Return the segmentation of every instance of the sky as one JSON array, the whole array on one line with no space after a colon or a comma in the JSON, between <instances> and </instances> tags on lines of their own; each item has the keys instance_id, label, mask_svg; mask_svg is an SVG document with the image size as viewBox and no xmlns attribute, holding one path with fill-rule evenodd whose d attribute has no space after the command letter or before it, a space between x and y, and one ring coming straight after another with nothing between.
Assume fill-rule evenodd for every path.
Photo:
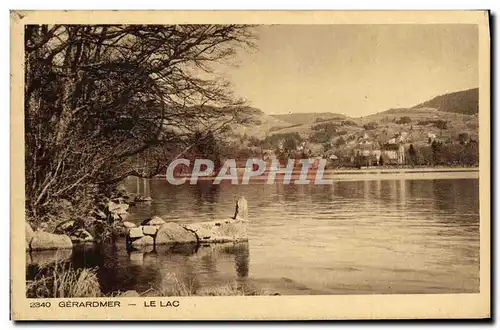
<instances>
[{"instance_id":1,"label":"sky","mask_svg":"<svg viewBox=\"0 0 500 330\"><path fill-rule=\"evenodd\" d=\"M223 73L232 84L236 95L245 99L248 104L270 114L287 113L333 112L355 117L360 117L392 108L413 106L440 94L478 87L478 31L475 25L421 25L269 25L256 27L256 49L249 51L239 51L231 66L225 66Z\"/></svg>"}]
</instances>

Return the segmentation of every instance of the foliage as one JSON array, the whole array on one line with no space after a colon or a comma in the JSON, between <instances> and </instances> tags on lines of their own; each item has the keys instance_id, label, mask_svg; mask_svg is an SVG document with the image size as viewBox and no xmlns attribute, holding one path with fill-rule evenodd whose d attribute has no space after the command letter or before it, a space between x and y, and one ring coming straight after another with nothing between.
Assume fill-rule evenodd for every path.
<instances>
[{"instance_id":1,"label":"foliage","mask_svg":"<svg viewBox=\"0 0 500 330\"><path fill-rule=\"evenodd\" d=\"M395 121L398 124L407 124L411 123L411 118L407 116L402 116L404 117L400 117L400 119Z\"/></svg>"},{"instance_id":2,"label":"foliage","mask_svg":"<svg viewBox=\"0 0 500 330\"><path fill-rule=\"evenodd\" d=\"M332 123L321 123L323 124L318 124L311 127L313 129L311 130L319 131L323 131L331 135L337 132L338 124Z\"/></svg>"},{"instance_id":3,"label":"foliage","mask_svg":"<svg viewBox=\"0 0 500 330\"><path fill-rule=\"evenodd\" d=\"M410 144L410 145L408 149L408 160L410 164L411 165L415 165L417 160L417 152L413 145L414 144Z\"/></svg>"},{"instance_id":4,"label":"foliage","mask_svg":"<svg viewBox=\"0 0 500 330\"><path fill-rule=\"evenodd\" d=\"M448 129L448 122L443 120L436 120L434 123L436 127L443 130L444 129Z\"/></svg>"},{"instance_id":5,"label":"foliage","mask_svg":"<svg viewBox=\"0 0 500 330\"><path fill-rule=\"evenodd\" d=\"M199 131L221 133L231 121L243 121L227 83L213 77L211 64L229 59L239 46L251 46L252 33L249 27L241 25L201 25L26 25L25 30L25 128L26 208L28 218L46 216L57 199L66 198L76 205L88 205L95 196L129 175L149 177L163 170L173 158L192 148L192 135Z\"/></svg>"},{"instance_id":6,"label":"foliage","mask_svg":"<svg viewBox=\"0 0 500 330\"><path fill-rule=\"evenodd\" d=\"M472 115L478 113L478 109L479 89L477 88L467 90L450 93L438 96L430 100L418 105L417 105L412 108L420 108L427 107L439 109L441 111L449 112L453 112Z\"/></svg>"},{"instance_id":7,"label":"foliage","mask_svg":"<svg viewBox=\"0 0 500 330\"><path fill-rule=\"evenodd\" d=\"M341 122L341 125L344 126L357 126L359 125L355 122L351 120L345 120Z\"/></svg>"},{"instance_id":8,"label":"foliage","mask_svg":"<svg viewBox=\"0 0 500 330\"><path fill-rule=\"evenodd\" d=\"M322 131L324 130L320 131L315 131L310 135L309 140L310 142L322 144L327 143L330 141L331 135L326 131Z\"/></svg>"},{"instance_id":9,"label":"foliage","mask_svg":"<svg viewBox=\"0 0 500 330\"><path fill-rule=\"evenodd\" d=\"M369 123L368 123L362 126L366 130L373 130L377 128L378 126L379 125L375 122L371 122Z\"/></svg>"},{"instance_id":10,"label":"foliage","mask_svg":"<svg viewBox=\"0 0 500 330\"><path fill-rule=\"evenodd\" d=\"M339 137L335 142L335 146L338 147L339 147L346 144L346 141L342 138L344 137Z\"/></svg>"}]
</instances>

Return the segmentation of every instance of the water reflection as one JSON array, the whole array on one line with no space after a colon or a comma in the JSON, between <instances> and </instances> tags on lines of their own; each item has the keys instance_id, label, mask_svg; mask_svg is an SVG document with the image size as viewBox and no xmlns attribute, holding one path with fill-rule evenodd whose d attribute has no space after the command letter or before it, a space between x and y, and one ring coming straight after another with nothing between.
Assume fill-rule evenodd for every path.
<instances>
[{"instance_id":1,"label":"water reflection","mask_svg":"<svg viewBox=\"0 0 500 330\"><path fill-rule=\"evenodd\" d=\"M189 285L190 290L196 290L202 287L211 286L216 282L223 284L229 283L236 279L241 280L249 276L249 254L248 243L228 244L215 244L204 246L198 246L194 244L187 244L158 246L155 250L147 252L129 251L119 245L114 246L110 245L82 246L75 248L72 259L75 268L90 267L98 267L98 275L102 290L106 293L116 291L136 290L141 293L153 288L167 293L177 288L178 284Z\"/></svg>"},{"instance_id":2,"label":"water reflection","mask_svg":"<svg viewBox=\"0 0 500 330\"><path fill-rule=\"evenodd\" d=\"M248 244L211 245L205 246L187 245L167 246L131 253L126 251L125 244L105 245L75 250L71 259L76 267L97 267L102 288L105 292L132 290L143 292L153 287L168 291L180 280L195 291L215 285L236 282L255 285L285 294L440 293L463 292L478 292L479 285L479 184L477 179L417 180L392 180L342 181L329 185L213 185L208 182L201 182L197 185L170 186L165 180L150 180L148 186L154 200L151 205L139 204L131 209L130 220L138 223L152 215L160 215L166 219L183 223L225 218L232 215L237 198L243 194L248 200L251 223ZM137 182L131 181L132 190Z\"/></svg>"}]
</instances>

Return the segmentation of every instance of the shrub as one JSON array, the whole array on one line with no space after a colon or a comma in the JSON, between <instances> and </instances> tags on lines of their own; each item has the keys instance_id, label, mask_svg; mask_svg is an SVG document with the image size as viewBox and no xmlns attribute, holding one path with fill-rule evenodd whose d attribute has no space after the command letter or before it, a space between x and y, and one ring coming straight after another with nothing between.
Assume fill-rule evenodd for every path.
<instances>
[{"instance_id":1,"label":"shrub","mask_svg":"<svg viewBox=\"0 0 500 330\"><path fill-rule=\"evenodd\" d=\"M400 119L395 122L398 124L407 124L411 123L411 118L407 116L402 116L404 117L400 117Z\"/></svg>"},{"instance_id":2,"label":"shrub","mask_svg":"<svg viewBox=\"0 0 500 330\"><path fill-rule=\"evenodd\" d=\"M377 128L378 126L378 124L374 122L369 122L371 123L368 123L362 126L366 130L372 130Z\"/></svg>"}]
</instances>

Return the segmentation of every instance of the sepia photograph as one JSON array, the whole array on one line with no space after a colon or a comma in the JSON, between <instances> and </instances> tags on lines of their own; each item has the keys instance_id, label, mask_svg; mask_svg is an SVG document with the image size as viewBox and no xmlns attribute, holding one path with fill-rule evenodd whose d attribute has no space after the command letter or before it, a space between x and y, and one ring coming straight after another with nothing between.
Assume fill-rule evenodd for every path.
<instances>
[{"instance_id":1,"label":"sepia photograph","mask_svg":"<svg viewBox=\"0 0 500 330\"><path fill-rule=\"evenodd\" d=\"M418 297L481 299L476 317L489 315L489 242L489 41L487 12L460 12L456 16L421 12L408 22L411 13L372 13L352 21L347 13L301 16L303 20L264 19L242 19L221 13L221 19L181 19L174 14L129 21L117 11L107 20L88 12L59 19L13 11L10 24L17 26L12 42L19 52L17 77L11 81L20 96L11 111L18 135L13 182L18 187L12 198L24 204L11 218L11 233L17 286L13 300L23 299L24 316L51 310L51 319L59 313L102 308L102 313L127 313L125 308L180 309L191 299L206 297L203 306L227 297L270 299L321 299L377 298Z\"/></svg>"}]
</instances>

